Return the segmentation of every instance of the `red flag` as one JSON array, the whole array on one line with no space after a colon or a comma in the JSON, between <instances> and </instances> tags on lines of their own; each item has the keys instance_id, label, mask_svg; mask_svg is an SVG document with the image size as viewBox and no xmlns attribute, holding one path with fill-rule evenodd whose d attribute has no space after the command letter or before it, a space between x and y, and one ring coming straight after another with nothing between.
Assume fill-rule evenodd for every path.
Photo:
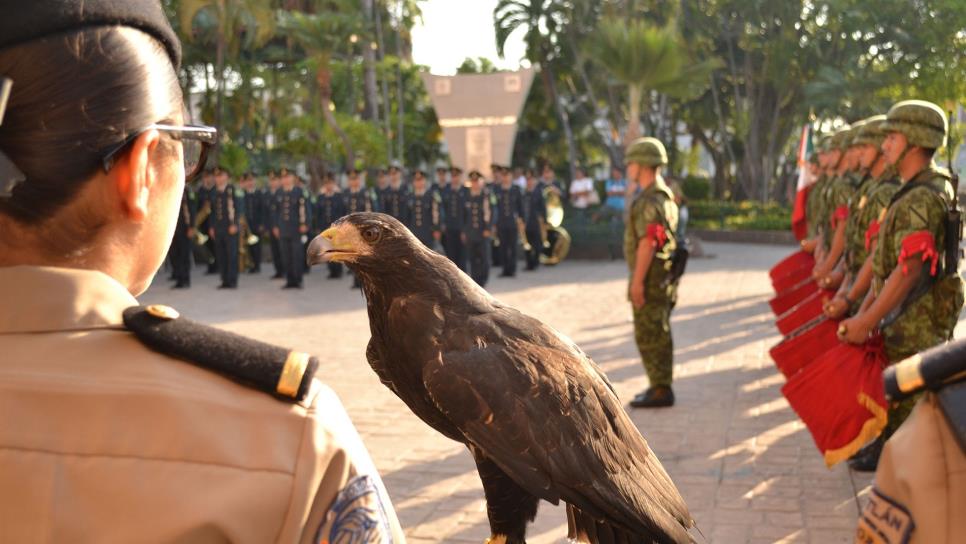
<instances>
[{"instance_id":1,"label":"red flag","mask_svg":"<svg viewBox=\"0 0 966 544\"><path fill-rule=\"evenodd\" d=\"M816 360L823 354L839 344L837 336L838 321L829 319L824 316L821 316L800 327L770 349L769 353L778 368L786 378L790 379L801 370Z\"/></svg>"},{"instance_id":2,"label":"red flag","mask_svg":"<svg viewBox=\"0 0 966 544\"><path fill-rule=\"evenodd\" d=\"M809 124L805 124L802 129L797 155L797 165L799 172L796 194L792 215L792 232L798 240L803 240L807 234L806 206L807 198L813 180L807 164L809 156L813 148L811 134L811 128Z\"/></svg>"},{"instance_id":3,"label":"red flag","mask_svg":"<svg viewBox=\"0 0 966 544\"><path fill-rule=\"evenodd\" d=\"M882 378L882 369L886 363L880 339L861 346L842 343L827 352L794 376L782 388L783 394L809 430L828 467L850 458L864 445L879 435L887 422L887 407Z\"/></svg>"},{"instance_id":4,"label":"red flag","mask_svg":"<svg viewBox=\"0 0 966 544\"><path fill-rule=\"evenodd\" d=\"M781 334L787 335L810 322L823 313L824 301L831 299L834 295L836 291L823 289L816 292L786 312L778 316L776 322L776 326Z\"/></svg>"}]
</instances>

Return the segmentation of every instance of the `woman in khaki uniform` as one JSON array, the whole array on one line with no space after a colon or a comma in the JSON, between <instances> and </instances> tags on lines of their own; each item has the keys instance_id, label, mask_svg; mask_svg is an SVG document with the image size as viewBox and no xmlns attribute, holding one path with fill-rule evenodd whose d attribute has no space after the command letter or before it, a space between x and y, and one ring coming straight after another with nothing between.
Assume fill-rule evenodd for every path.
<instances>
[{"instance_id":1,"label":"woman in khaki uniform","mask_svg":"<svg viewBox=\"0 0 966 544\"><path fill-rule=\"evenodd\" d=\"M0 469L0 542L288 542L403 542L399 526L378 474L337 397L310 377L317 360L193 324L166 307L138 308L134 296L145 290L161 263L173 233L187 171L204 165L203 148L215 140L213 128L183 126L181 93L176 75L181 49L156 0L66 0L29 3L0 0ZM278 382L271 396L259 390L266 376ZM208 366L256 386L247 387L198 365Z\"/></svg>"}]
</instances>

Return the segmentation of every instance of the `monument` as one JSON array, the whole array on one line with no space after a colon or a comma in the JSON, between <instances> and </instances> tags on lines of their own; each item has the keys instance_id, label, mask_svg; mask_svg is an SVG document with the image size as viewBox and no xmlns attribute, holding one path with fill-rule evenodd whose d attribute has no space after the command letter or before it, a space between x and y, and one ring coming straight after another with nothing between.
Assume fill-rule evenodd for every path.
<instances>
[{"instance_id":1,"label":"monument","mask_svg":"<svg viewBox=\"0 0 966 544\"><path fill-rule=\"evenodd\" d=\"M436 112L453 165L458 166L467 171L476 169L492 180L491 163L507 164L511 161L518 120L534 77L533 68L512 72L501 72L489 74L463 74L452 76L442 76L426 73L422 75Z\"/></svg>"}]
</instances>

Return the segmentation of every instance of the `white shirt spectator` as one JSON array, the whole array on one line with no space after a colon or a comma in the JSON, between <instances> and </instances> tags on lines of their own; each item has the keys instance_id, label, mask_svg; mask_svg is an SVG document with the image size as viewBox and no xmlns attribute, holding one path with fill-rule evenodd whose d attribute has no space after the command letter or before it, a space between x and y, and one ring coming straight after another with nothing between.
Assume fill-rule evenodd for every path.
<instances>
[{"instance_id":1,"label":"white shirt spectator","mask_svg":"<svg viewBox=\"0 0 966 544\"><path fill-rule=\"evenodd\" d=\"M594 191L594 183L592 179L588 177L574 179L570 187L571 205L576 209L585 209L592 203L592 196L590 193Z\"/></svg>"}]
</instances>

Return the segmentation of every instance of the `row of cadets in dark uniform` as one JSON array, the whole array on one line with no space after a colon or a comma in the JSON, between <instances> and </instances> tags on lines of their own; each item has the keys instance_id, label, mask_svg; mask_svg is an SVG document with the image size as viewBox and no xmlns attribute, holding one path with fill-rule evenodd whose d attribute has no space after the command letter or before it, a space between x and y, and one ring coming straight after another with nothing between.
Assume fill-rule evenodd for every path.
<instances>
[{"instance_id":1,"label":"row of cadets in dark uniform","mask_svg":"<svg viewBox=\"0 0 966 544\"><path fill-rule=\"evenodd\" d=\"M267 234L268 200L265 190L257 189L255 175L250 172L243 175L239 182L243 192L244 198L245 218L247 223L248 233L259 237L259 241L253 244L248 245L249 259L250 263L247 272L251 274L257 274L261 272L262 252L262 241Z\"/></svg>"},{"instance_id":2,"label":"row of cadets in dark uniform","mask_svg":"<svg viewBox=\"0 0 966 544\"><path fill-rule=\"evenodd\" d=\"M466 225L466 202L469 192L468 188L464 186L462 179L462 169L453 166L450 170L451 177L448 184L444 184L440 190L443 214L442 237L442 243L445 255L462 271L467 271L467 252L464 229Z\"/></svg>"},{"instance_id":3,"label":"row of cadets in dark uniform","mask_svg":"<svg viewBox=\"0 0 966 544\"><path fill-rule=\"evenodd\" d=\"M499 184L494 184L493 190L497 203L497 250L503 269L501 277L515 277L517 260L517 246L519 237L520 225L523 220L523 194L519 187L512 183L510 168L499 166L496 175Z\"/></svg>"},{"instance_id":4,"label":"row of cadets in dark uniform","mask_svg":"<svg viewBox=\"0 0 966 544\"><path fill-rule=\"evenodd\" d=\"M209 232L210 239L214 241L215 251L215 257L221 280L220 289L237 289L239 257L239 245L238 241L239 229L244 213L244 204L241 194L231 182L227 172L217 167L214 172L215 186L210 197L211 210Z\"/></svg>"},{"instance_id":5,"label":"row of cadets in dark uniform","mask_svg":"<svg viewBox=\"0 0 966 544\"><path fill-rule=\"evenodd\" d=\"M338 219L346 215L347 211L346 199L347 195L340 192L335 178L332 173L327 173L323 179L322 191L316 198L313 221L313 238L328 228ZM328 278L332 279L342 277L342 263L331 262L327 264L329 273Z\"/></svg>"},{"instance_id":6,"label":"row of cadets in dark uniform","mask_svg":"<svg viewBox=\"0 0 966 544\"><path fill-rule=\"evenodd\" d=\"M543 245L544 231L547 219L547 210L542 185L533 170L527 169L526 174L526 187L523 197L523 214L526 240L529 247L525 252L526 270L535 270L539 264L539 259Z\"/></svg>"},{"instance_id":7,"label":"row of cadets in dark uniform","mask_svg":"<svg viewBox=\"0 0 966 544\"><path fill-rule=\"evenodd\" d=\"M476 170L469 172L470 188L465 194L462 239L466 246L469 266L468 270L469 276L482 287L486 286L489 276L491 249L491 239L496 217L495 208L496 204L494 195L485 187L481 174Z\"/></svg>"},{"instance_id":8,"label":"row of cadets in dark uniform","mask_svg":"<svg viewBox=\"0 0 966 544\"><path fill-rule=\"evenodd\" d=\"M439 192L428 186L428 181L424 172L417 170L413 177L413 191L408 194L408 201L406 205L409 220L404 222L414 235L430 249L435 249L436 242L441 239L441 198Z\"/></svg>"},{"instance_id":9,"label":"row of cadets in dark uniform","mask_svg":"<svg viewBox=\"0 0 966 544\"><path fill-rule=\"evenodd\" d=\"M305 258L304 239L308 238L309 226L311 219L308 197L302 188L296 186L294 173L283 170L281 178L281 187L274 195L274 201L272 221L272 235L279 241L282 269L286 277L286 282L282 289L302 288Z\"/></svg>"}]
</instances>

